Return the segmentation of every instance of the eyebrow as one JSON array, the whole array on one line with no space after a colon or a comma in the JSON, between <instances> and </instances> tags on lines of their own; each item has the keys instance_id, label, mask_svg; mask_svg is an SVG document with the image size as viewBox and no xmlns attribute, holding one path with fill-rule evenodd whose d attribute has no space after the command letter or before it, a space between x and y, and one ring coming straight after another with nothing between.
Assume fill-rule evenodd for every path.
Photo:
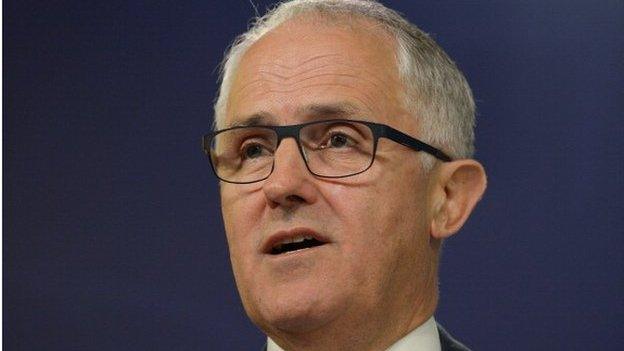
<instances>
[{"instance_id":1,"label":"eyebrow","mask_svg":"<svg viewBox=\"0 0 624 351\"><path fill-rule=\"evenodd\" d=\"M295 113L296 115L301 116L306 120L313 119L350 118L361 110L353 104L348 102L338 102L340 103L318 104L311 104L298 108ZM227 128L245 126L258 126L275 124L276 117L270 113L265 111L261 111L242 118L238 119L225 127Z\"/></svg>"},{"instance_id":2,"label":"eyebrow","mask_svg":"<svg viewBox=\"0 0 624 351\"><path fill-rule=\"evenodd\" d=\"M274 119L272 114L264 111L260 111L262 112L255 113L249 116L244 118L238 119L234 122L226 126L226 128L245 126L251 126L268 125Z\"/></svg>"},{"instance_id":3,"label":"eyebrow","mask_svg":"<svg viewBox=\"0 0 624 351\"><path fill-rule=\"evenodd\" d=\"M350 103L346 102L339 102L341 103L319 104L311 104L300 108L295 112L299 115L314 117L330 118L347 117L351 116L360 111L356 106Z\"/></svg>"}]
</instances>

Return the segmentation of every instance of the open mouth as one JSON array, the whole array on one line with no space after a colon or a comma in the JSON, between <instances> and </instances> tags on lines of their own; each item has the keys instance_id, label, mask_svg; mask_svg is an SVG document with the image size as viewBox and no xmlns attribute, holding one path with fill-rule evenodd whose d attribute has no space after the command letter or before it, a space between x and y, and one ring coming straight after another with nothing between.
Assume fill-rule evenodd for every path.
<instances>
[{"instance_id":1,"label":"open mouth","mask_svg":"<svg viewBox=\"0 0 624 351\"><path fill-rule=\"evenodd\" d=\"M283 253L295 251L320 246L324 244L324 243L310 236L300 237L296 237L291 239L287 239L275 245L271 248L270 254L274 255L278 255Z\"/></svg>"},{"instance_id":2,"label":"open mouth","mask_svg":"<svg viewBox=\"0 0 624 351\"><path fill-rule=\"evenodd\" d=\"M264 252L271 255L279 255L292 252L314 248L328 243L328 241L313 231L297 229L289 232L282 232L272 236L272 237L265 245Z\"/></svg>"}]
</instances>

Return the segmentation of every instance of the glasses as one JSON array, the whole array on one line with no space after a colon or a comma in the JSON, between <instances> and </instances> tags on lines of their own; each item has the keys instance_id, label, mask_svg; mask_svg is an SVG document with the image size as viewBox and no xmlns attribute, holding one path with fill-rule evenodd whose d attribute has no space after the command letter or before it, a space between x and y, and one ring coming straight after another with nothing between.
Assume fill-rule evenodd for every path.
<instances>
[{"instance_id":1,"label":"glasses","mask_svg":"<svg viewBox=\"0 0 624 351\"><path fill-rule=\"evenodd\" d=\"M386 125L365 121L337 119L331 120L317 121L295 125L279 126L260 125L256 126L237 126L213 132L203 137L203 149L209 157L212 168L217 178L227 183L246 184L261 181L269 177L273 170L276 150L283 139L291 137L295 139L299 150L309 172L318 177L333 178L341 178L357 175L369 169L374 161L379 138L386 138L417 151L424 151L445 162L451 161L450 157L440 150L393 128Z\"/></svg>"}]
</instances>

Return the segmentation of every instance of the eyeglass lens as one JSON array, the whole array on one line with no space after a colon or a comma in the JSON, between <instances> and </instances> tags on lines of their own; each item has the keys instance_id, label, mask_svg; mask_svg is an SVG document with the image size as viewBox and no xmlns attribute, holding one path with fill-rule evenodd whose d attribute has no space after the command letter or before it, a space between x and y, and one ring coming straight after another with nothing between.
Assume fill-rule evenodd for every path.
<instances>
[{"instance_id":1,"label":"eyeglass lens","mask_svg":"<svg viewBox=\"0 0 624 351\"><path fill-rule=\"evenodd\" d=\"M365 124L352 121L328 121L304 125L299 131L298 142L309 170L315 175L327 177L343 177L361 172L368 168L373 161L374 153L374 136L372 130ZM279 138L277 131L269 127L252 126L230 129L217 134L212 140L211 157L215 170L219 178L227 181L244 183L257 181L268 177L273 168L274 156L278 146Z\"/></svg>"}]
</instances>

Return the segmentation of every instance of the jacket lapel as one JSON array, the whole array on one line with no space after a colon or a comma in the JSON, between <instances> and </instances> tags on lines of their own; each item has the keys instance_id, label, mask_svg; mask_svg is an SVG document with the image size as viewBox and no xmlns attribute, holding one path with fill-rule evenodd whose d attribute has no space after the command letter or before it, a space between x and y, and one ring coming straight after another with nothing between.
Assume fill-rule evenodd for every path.
<instances>
[{"instance_id":1,"label":"jacket lapel","mask_svg":"<svg viewBox=\"0 0 624 351\"><path fill-rule=\"evenodd\" d=\"M439 324L437 324L437 328L439 333L441 348L442 351L471 351L467 347L456 340Z\"/></svg>"}]
</instances>

